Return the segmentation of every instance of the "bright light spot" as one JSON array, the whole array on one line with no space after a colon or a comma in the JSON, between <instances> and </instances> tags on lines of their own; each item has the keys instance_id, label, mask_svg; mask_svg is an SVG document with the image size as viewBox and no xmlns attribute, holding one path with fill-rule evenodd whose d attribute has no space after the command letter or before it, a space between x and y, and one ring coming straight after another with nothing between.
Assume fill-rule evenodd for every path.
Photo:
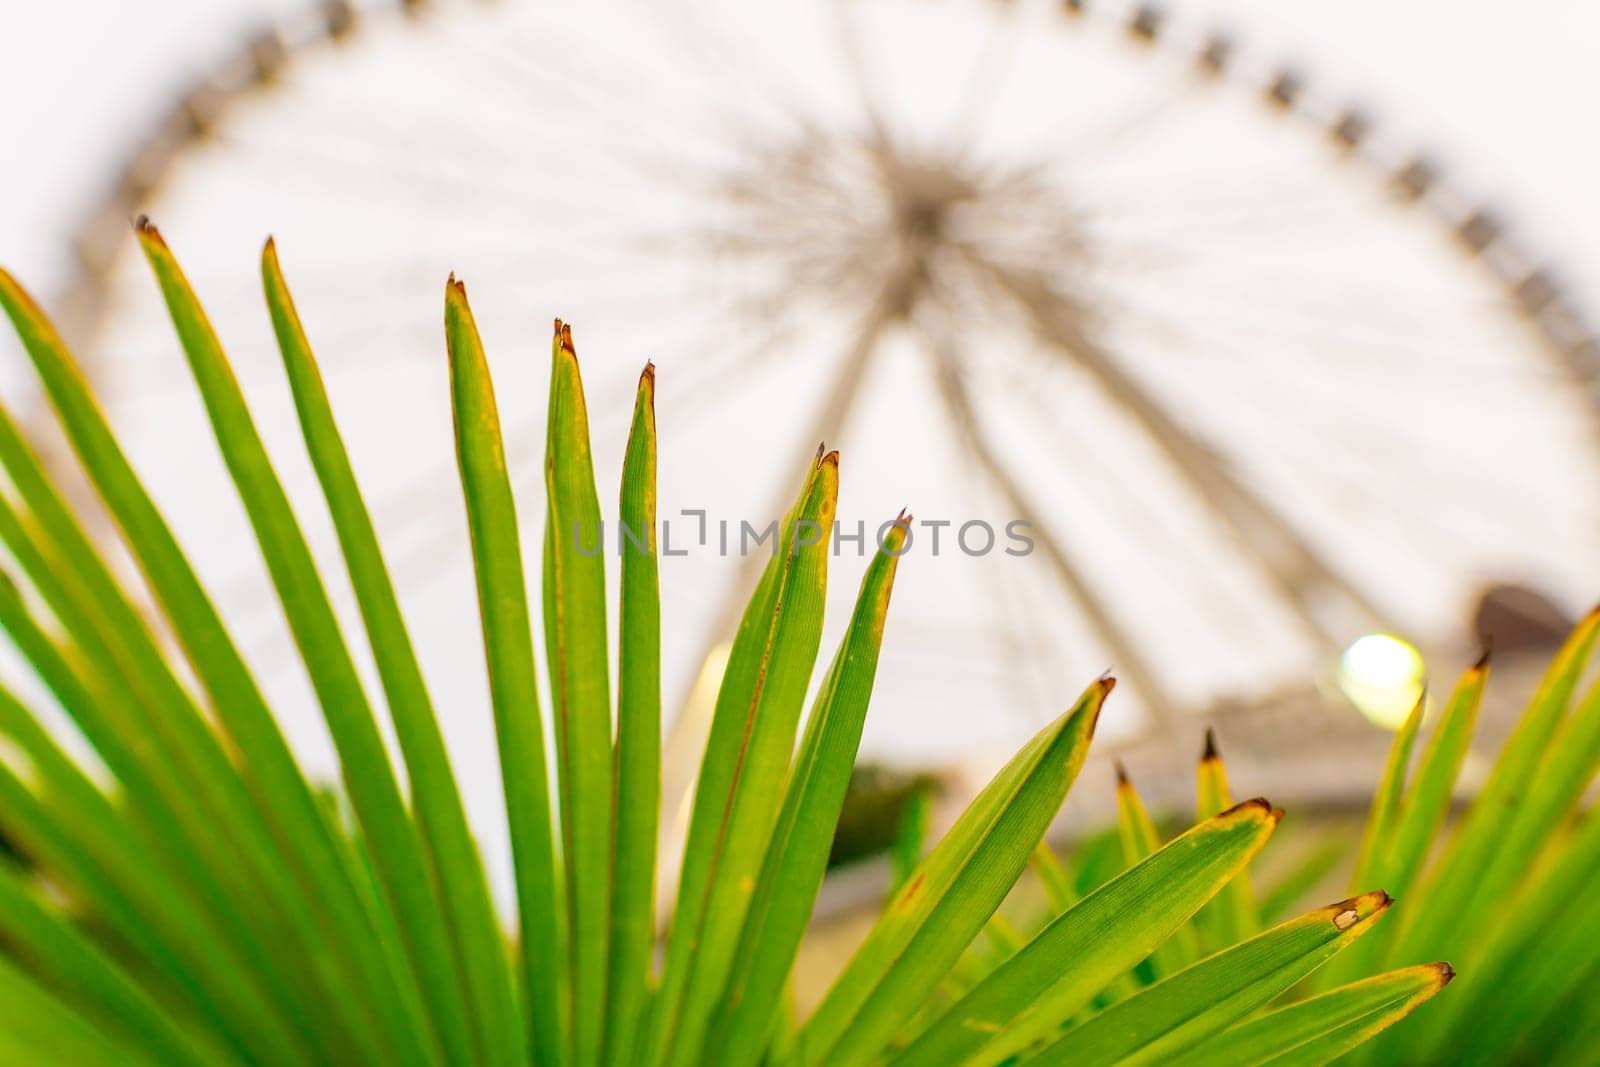
<instances>
[{"instance_id":1,"label":"bright light spot","mask_svg":"<svg viewBox=\"0 0 1600 1067\"><path fill-rule=\"evenodd\" d=\"M1412 644L1389 634L1375 633L1360 637L1349 646L1341 656L1338 673L1338 684L1345 696L1372 722L1390 730L1399 729L1423 692L1425 668L1422 656Z\"/></svg>"}]
</instances>

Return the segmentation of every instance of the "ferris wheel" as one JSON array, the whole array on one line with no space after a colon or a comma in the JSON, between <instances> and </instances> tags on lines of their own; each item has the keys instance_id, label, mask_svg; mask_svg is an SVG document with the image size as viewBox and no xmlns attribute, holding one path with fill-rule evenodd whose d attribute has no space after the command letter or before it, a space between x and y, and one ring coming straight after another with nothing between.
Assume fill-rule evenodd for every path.
<instances>
[{"instance_id":1,"label":"ferris wheel","mask_svg":"<svg viewBox=\"0 0 1600 1067\"><path fill-rule=\"evenodd\" d=\"M80 355L114 421L283 708L301 694L266 581L230 495L162 310L125 229L143 211L159 222L209 309L293 492L316 500L261 305L250 252L273 232L381 528L430 679L448 705L482 705L464 527L449 441L438 288L451 270L468 280L499 384L525 531L541 527L542 355L553 314L577 324L601 482L618 470L634 379L646 357L660 368L661 510L697 550L663 562L665 692L688 694L732 624L752 564L723 559L716 524L773 517L819 440L843 449L842 524L872 529L907 504L924 523L901 577L865 752L916 761L1008 744L1109 664L1128 685L1113 727L1129 733L1230 698L1254 699L1327 674L1340 651L1364 633L1394 630L1430 649L1456 637L1477 590L1496 580L1575 592L1600 589L1600 378L1590 329L1499 215L1455 191L1432 164L1347 101L1322 97L1301 73L1155 7L958 0L769 4L503 3L326 4L255 38L158 122L79 237L83 276L68 300ZM1032 550L1014 555L956 540L969 522L999 532L1020 521ZM451 744L492 760L490 738L455 726ZM851 585L861 564L846 550L833 561L835 586ZM331 562L334 538L311 523Z\"/></svg>"}]
</instances>

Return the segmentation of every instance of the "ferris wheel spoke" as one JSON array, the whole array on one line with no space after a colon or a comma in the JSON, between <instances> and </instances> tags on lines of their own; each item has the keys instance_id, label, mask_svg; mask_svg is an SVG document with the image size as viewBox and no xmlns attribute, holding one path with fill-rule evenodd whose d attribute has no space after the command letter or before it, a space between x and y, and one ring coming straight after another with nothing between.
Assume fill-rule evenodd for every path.
<instances>
[{"instance_id":1,"label":"ferris wheel spoke","mask_svg":"<svg viewBox=\"0 0 1600 1067\"><path fill-rule=\"evenodd\" d=\"M1211 449L1180 427L1159 402L1125 372L1117 361L1083 332L1080 315L1058 297L1044 280L992 267L979 259L1028 316L1043 340L1065 358L1090 371L1116 404L1133 417L1208 505L1282 591L1311 635L1330 648L1338 647L1342 628L1326 617L1318 601L1331 597L1343 601L1343 609L1367 625L1383 617L1362 592L1338 573L1284 517L1234 477Z\"/></svg>"},{"instance_id":2,"label":"ferris wheel spoke","mask_svg":"<svg viewBox=\"0 0 1600 1067\"><path fill-rule=\"evenodd\" d=\"M783 84L774 76L780 65L776 57L762 42L742 31L737 19L708 18L699 13L695 4L676 5L671 12L650 0L631 0L630 7L648 17L663 37L669 37L677 48L695 59L691 69L703 80L718 74L721 80L705 93L709 99L719 101L735 99L762 105L762 120L780 122L793 134L805 126L809 108L802 93L794 85ZM750 122L737 120L728 111L717 112L723 132L750 132Z\"/></svg>"},{"instance_id":3,"label":"ferris wheel spoke","mask_svg":"<svg viewBox=\"0 0 1600 1067\"><path fill-rule=\"evenodd\" d=\"M1042 667L1061 651L1050 647L1039 632L1038 619L1049 617L1048 609L1040 604L1036 584L1021 581L1011 567L996 567L992 584L1004 623L1001 627L985 627L984 635L993 645L995 659L1008 665L1004 675L1021 689L1027 708L1049 709L1059 700L1059 694L1044 676ZM1037 727L1037 713L1030 715L1019 707L1016 716L1025 727ZM978 471L968 455L969 480Z\"/></svg>"},{"instance_id":4,"label":"ferris wheel spoke","mask_svg":"<svg viewBox=\"0 0 1600 1067\"><path fill-rule=\"evenodd\" d=\"M1237 587L1196 551L1188 539L1179 536L1170 516L1159 514L1152 501L1143 494L1131 492L1125 479L1110 476L1109 467L1096 460L1096 449L1074 431L1074 420L1062 418L1059 408L1051 406L1036 374L1013 376L1006 393L1007 404L1019 403L1032 413L1041 432L1058 444L1052 454L1082 456L1085 461L1072 465L1076 478L1090 478L1099 487L1095 497L1120 511L1123 517L1117 524L1123 535L1144 547L1141 555L1166 575L1166 585L1193 584L1196 593L1189 601L1219 606L1224 610L1216 612L1223 625L1242 641L1246 639L1246 621L1254 612ZM1151 532L1161 531L1170 535L1158 542Z\"/></svg>"},{"instance_id":5,"label":"ferris wheel spoke","mask_svg":"<svg viewBox=\"0 0 1600 1067\"><path fill-rule=\"evenodd\" d=\"M845 63L845 68L869 134L868 143L880 151L893 142L886 116L870 82L866 58L863 52L857 26L849 13L850 4L844 0L830 0L829 9L831 13L833 34Z\"/></svg>"},{"instance_id":6,"label":"ferris wheel spoke","mask_svg":"<svg viewBox=\"0 0 1600 1067\"><path fill-rule=\"evenodd\" d=\"M1461 508L1454 518L1431 509L1417 509L1403 484L1381 476L1385 472L1375 465L1332 464L1308 442L1292 441L1280 443L1258 462L1270 470L1272 479L1287 483L1313 459L1320 464L1319 481L1324 484L1326 498L1363 504L1366 513L1383 523L1385 548L1403 547L1408 558L1406 566L1428 569L1470 569L1483 559L1494 558L1514 535L1501 526L1494 537L1487 536L1486 515ZM1563 531L1551 531L1552 542L1579 545L1579 538L1563 537ZM1492 491L1489 486L1479 486L1478 492Z\"/></svg>"},{"instance_id":7,"label":"ferris wheel spoke","mask_svg":"<svg viewBox=\"0 0 1600 1067\"><path fill-rule=\"evenodd\" d=\"M1435 290L1384 289L1362 279L1308 271L1289 262L1271 263L1271 288L1250 281L1263 275L1265 263L1250 275L1229 270L1235 261L1221 255L1189 272L1108 272L1099 284L1116 292L1123 305L1131 309L1155 306L1157 292L1162 308L1180 308L1200 319L1239 326L1250 322L1301 328L1306 336L1325 337L1332 332L1352 342L1364 336L1360 331L1386 330L1393 334L1419 336L1434 342L1430 350L1454 361L1459 359L1440 338L1441 329L1456 329L1464 313L1499 309L1499 297L1475 297L1445 300ZM1351 303L1372 299L1377 309L1356 319L1349 314ZM1473 369L1469 364L1452 363L1454 371ZM1531 376L1545 369L1534 364L1526 369ZM1380 301L1388 301L1393 310L1385 311ZM1480 369L1490 369L1492 364L1479 364Z\"/></svg>"},{"instance_id":8,"label":"ferris wheel spoke","mask_svg":"<svg viewBox=\"0 0 1600 1067\"><path fill-rule=\"evenodd\" d=\"M1461 461L1435 439L1410 432L1407 422L1376 417L1356 399L1341 390L1328 389L1337 378L1286 377L1280 368L1258 362L1239 366L1240 386L1267 393L1256 403L1242 406L1241 412L1291 410L1299 433L1289 432L1282 426L1266 428L1242 451L1251 455L1266 455L1299 438L1347 441L1337 456L1320 452L1318 469L1342 458L1349 460L1365 457L1368 477L1393 478L1395 456L1406 456L1415 475L1452 488L1448 498L1462 502L1456 506L1465 520L1478 516L1477 502L1487 496L1506 501L1514 512L1550 514L1571 510L1562 500L1539 495L1527 486L1525 478L1478 459L1471 464L1470 478L1462 478ZM1211 353L1221 351L1215 343L1194 333L1192 323L1169 317L1164 321L1171 336L1187 343L1189 351ZM1576 514L1577 519L1600 526L1600 514ZM1306 404L1308 389L1315 398L1315 404Z\"/></svg>"},{"instance_id":9,"label":"ferris wheel spoke","mask_svg":"<svg viewBox=\"0 0 1600 1067\"><path fill-rule=\"evenodd\" d=\"M1061 131L1057 139L1038 145L1029 173L1042 176L1053 174L1057 167L1064 166L1090 174L1121 164L1125 153L1138 148L1141 138L1157 132L1161 126L1181 114L1176 94L1161 88L1149 88L1147 84L1140 97L1116 113L1096 115L1090 124Z\"/></svg>"},{"instance_id":10,"label":"ferris wheel spoke","mask_svg":"<svg viewBox=\"0 0 1600 1067\"><path fill-rule=\"evenodd\" d=\"M394 205L394 213L412 218L417 211L455 202L459 198L482 197L498 198L501 203L552 214L582 212L585 219L608 218L623 223L638 223L630 208L587 195L587 191L566 183L497 185L459 166L431 157L423 158L399 153L389 159L352 150L352 146L316 144L293 138L277 139L263 138L247 142L235 141L230 145L252 164L260 178L314 193L331 173L343 173L370 183L370 194L353 207L367 213L382 205ZM406 182L393 182L396 173L405 174Z\"/></svg>"},{"instance_id":11,"label":"ferris wheel spoke","mask_svg":"<svg viewBox=\"0 0 1600 1067\"><path fill-rule=\"evenodd\" d=\"M648 166L682 156L697 139L701 147L720 156L723 150L710 128L699 129L695 126L722 103L699 94L683 97L682 86L656 72L634 69L626 82L609 75L610 65L593 54L594 41L588 47L568 36L555 36L550 46L529 51L513 50L502 39L486 40L480 35L458 34L464 49L476 55L480 63L451 68L450 74L489 83L495 90L485 98L494 101L501 114L515 122L527 122L526 117L508 109L505 101L525 101L533 88L558 97L556 113L568 122L572 133L610 134L604 140L616 158ZM655 159L637 154L640 143L653 145ZM632 107L617 107L616 100L629 100ZM671 128L670 139L661 131ZM586 63L577 61L585 53Z\"/></svg>"},{"instance_id":12,"label":"ferris wheel spoke","mask_svg":"<svg viewBox=\"0 0 1600 1067\"><path fill-rule=\"evenodd\" d=\"M1144 658L1119 621L1115 619L1072 557L1047 526L1034 531L1034 536L1064 589L1113 658L1114 670L1130 681L1144 699L1144 708L1161 728L1172 727L1177 707L1155 667ZM946 333L924 334L924 341L936 358L936 380L948 414L968 455L1017 514L1030 515L1043 513L994 450L977 419L959 374L959 356L951 350Z\"/></svg>"},{"instance_id":13,"label":"ferris wheel spoke","mask_svg":"<svg viewBox=\"0 0 1600 1067\"><path fill-rule=\"evenodd\" d=\"M1279 397L1292 399L1295 390L1308 387L1343 406L1359 405L1404 385L1421 400L1450 396L1464 409L1479 408L1487 416L1503 410L1496 397L1484 395L1482 384L1513 385L1550 390L1564 384L1558 373L1541 368L1461 361L1451 345L1407 340L1424 332L1424 325L1383 338L1337 326L1317 330L1314 315L1282 326L1269 316L1219 315L1217 308L1176 311L1169 307L1114 301L1124 330L1137 326L1185 348L1186 360L1178 367L1237 376L1241 388L1267 387ZM1267 356L1309 348L1330 358L1293 364Z\"/></svg>"},{"instance_id":14,"label":"ferris wheel spoke","mask_svg":"<svg viewBox=\"0 0 1600 1067\"><path fill-rule=\"evenodd\" d=\"M952 137L959 143L972 143L983 120L989 115L1008 82L1012 67L1010 57L1014 55L1018 44L1019 29L1015 12L1003 9L989 26L983 43L978 50L968 70L950 127Z\"/></svg>"},{"instance_id":15,"label":"ferris wheel spoke","mask_svg":"<svg viewBox=\"0 0 1600 1067\"><path fill-rule=\"evenodd\" d=\"M1287 374L1280 361L1262 359L1260 354L1307 346L1338 354L1337 359L1295 367L1294 372L1316 380L1327 379L1330 385L1348 381L1350 369L1387 375L1402 367L1407 376L1427 376L1430 390L1445 390L1490 379L1510 383L1557 385L1564 381L1559 372L1545 367L1486 362L1459 355L1466 345L1438 335L1431 322L1395 323L1380 338L1370 329L1357 329L1313 308L1238 295L1237 290L1213 278L1214 286L1194 293L1182 280L1159 288L1128 283L1095 302L1127 325L1155 324L1187 333L1194 355L1204 363L1232 363L1244 371ZM1371 378L1353 388L1371 389Z\"/></svg>"}]
</instances>

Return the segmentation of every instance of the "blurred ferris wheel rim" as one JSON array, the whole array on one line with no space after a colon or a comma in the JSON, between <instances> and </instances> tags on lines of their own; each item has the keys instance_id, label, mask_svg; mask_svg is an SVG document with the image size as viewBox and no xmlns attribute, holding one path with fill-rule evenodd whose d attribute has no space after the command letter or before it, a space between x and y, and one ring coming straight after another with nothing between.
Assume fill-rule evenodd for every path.
<instances>
[{"instance_id":1,"label":"blurred ferris wheel rim","mask_svg":"<svg viewBox=\"0 0 1600 1067\"><path fill-rule=\"evenodd\" d=\"M732 292L723 310L737 309L741 326L759 322L769 329L760 340L774 351L795 352L794 331L813 322L817 307L841 307L822 346L832 345L840 356L791 421L830 441L845 430L845 416L861 423L874 371L883 373L884 349L916 347L932 379L922 399L940 408L961 459L999 514L1025 513L1049 530L1029 576L1002 576L1009 612L1038 617L1039 582L1050 582L1076 618L1062 630L1121 671L1152 707L1194 708L1206 700L1174 689L1172 676L1185 673L1146 650L1162 641L1203 635L1209 620L1198 615L1171 634L1137 625L1103 577L1117 566L1154 565L1154 550L1124 554L1115 565L1094 558L1061 532L1078 515L1048 499L1056 486L1018 458L1031 447L1104 464L1109 469L1081 476L1109 479L1109 494L1187 494L1181 519L1158 515L1123 527L1181 541L1203 524L1208 542L1186 565L1198 597L1225 599L1194 575L1217 567L1207 559L1232 554L1247 563L1217 574L1250 579L1237 614L1263 616L1262 630L1288 622L1305 630L1316 648L1336 649L1365 630L1396 626L1394 590L1373 589L1374 576L1336 557L1308 513L1283 514L1284 490L1297 470L1318 475L1324 447L1337 452L1353 438L1333 416L1296 454L1280 457L1288 471L1273 481L1247 469L1272 437L1246 449L1194 415L1243 389L1224 367L1211 365L1187 382L1175 373L1164 394L1150 376L1151 365L1183 343L1223 351L1244 336L1237 319L1217 314L1229 284L1259 286L1283 265L1251 241L1278 241L1298 223L1295 211L1328 206L1288 196L1283 218L1244 225L1257 201L1273 207L1271 184L1256 184L1247 162L1207 184L1205 150L1210 116L1198 101L1213 90L1253 96L1264 106L1249 114L1232 98L1230 120L1251 127L1264 143L1287 144L1299 135L1272 128L1274 110L1296 118L1332 145L1322 164L1332 179L1368 194L1381 183L1388 198L1411 202L1436 233L1444 233L1505 303L1500 312L1520 317L1530 341L1518 356L1530 371L1552 371L1551 394L1563 397L1566 431L1583 424L1582 457L1547 448L1542 458L1574 458L1571 477L1581 482L1579 458L1592 470L1600 431L1600 388L1595 341L1585 321L1538 259L1521 249L1500 214L1455 191L1430 160L1388 140L1365 111L1319 97L1298 69L1257 62L1226 34L1191 31L1161 8L1001 3L997 0L915 5L869 2L830 6L822 39L764 40L765 51L745 50L752 28L710 19L648 19L641 5L611 4L611 14L635 12L639 26L615 22L589 34L620 31L642 70L606 69L558 33L546 39L530 35L530 28L553 28L583 40L571 10L532 15L522 26L510 18L508 3L479 5L403 4L391 12L359 12L347 3L328 3L257 37L182 100L141 144L105 202L87 218L77 237L83 279L64 303L91 375L109 391L114 415L137 422L149 402L126 391L128 367L108 366L102 355L128 339L117 334L122 275L130 273L126 219L148 208L183 251L199 220L216 219L216 207L185 208L185 191L202 190L207 154L259 166L276 151L304 150L303 167L320 166L313 181L347 180L340 197L381 196L385 167L396 167L411 136L416 149L435 156L462 153L471 174L440 165L426 176L441 190L459 192L480 182L491 205L502 182L511 196L517 166L571 166L578 180L594 179L592 200L565 201L552 192L547 203L602 216L633 190L617 182L630 171L647 173L662 187L653 203L679 211L682 180L711 173L717 208L686 226L638 228L634 217L634 251L679 263L688 256L737 264ZM1133 99L1144 75L1105 90L1130 95L1124 112L1111 110L1071 132L1079 139L1054 155L1017 150L1027 139L1013 130L996 145L984 143L1005 110L998 82L1021 80L1036 89L1059 74L1034 52L1064 47L1061 33L1092 34L1082 46L1112 68L1160 73L1153 100ZM397 113L368 116L386 131L362 145L350 120L383 96L329 97L339 67L338 52L354 53L375 33L409 57L425 54L432 41L445 69L454 61L468 69L487 113L481 139L412 99ZM908 64L924 94L938 88L925 68L890 53L906 50L907 41L888 41L873 18L914 19L938 42L973 38L968 29L978 25L977 60L948 79L966 94L951 125L968 127L947 139L948 129L920 129L893 84L884 85L874 56ZM1371 227L1376 237L1333 264L1328 288L1341 298L1307 313L1332 327L1373 318L1380 328L1395 304L1417 299L1428 326L1444 328L1455 311L1454 278L1419 296L1400 285L1389 295L1360 274L1400 217L1386 218L1361 200L1353 227ZM731 120L710 130L651 125L644 108L680 89L667 78L645 90L628 82L662 75L647 61L681 58L693 77L713 77L747 97L733 104ZM828 49L838 63L832 70L848 87L830 115L786 110L798 97L773 88L785 45L811 59L808 48ZM1191 278L1221 280L1220 293L1198 289L1201 299L1189 305L1142 306L1139 286L1102 276L1119 257L1162 298L1160 271L1186 256L1201 258ZM253 138L272 133L271 101L301 91L329 103L326 129L312 126L316 144ZM660 351L628 351L629 360L653 356L667 378L681 372L709 392L742 388L755 367L770 368L757 351L715 366L674 363ZM1154 161L1102 181L1104 191L1129 194L1135 207L1075 202L1071 183L1126 149L1131 141ZM1242 305L1279 333L1249 340L1253 358L1299 345L1299 322L1273 322L1273 312L1303 312L1290 303L1274 307L1281 294L1261 290ZM1123 424L1116 444L1099 449L1100 427L1078 428L1054 406L1059 396L1090 391ZM1406 466L1405 437L1369 446L1396 465L1398 477L1373 498L1393 509L1404 506L1408 485L1434 476L1445 464ZM417 223L446 233L461 223L460 244L491 246L501 237L468 207L440 202L438 218ZM583 136L554 136L536 125L519 126L518 107L563 109L582 116ZM1279 387L1278 398L1314 387L1325 392L1329 410L1353 401L1307 362ZM1067 439L1045 438L1012 426L1012 411L990 394L995 379L1006 379L1017 409L1036 403L1032 418ZM1593 498L1542 512L1556 523L1577 517L1585 526L1565 531L1591 545L1596 515ZM1195 164L1175 172L1188 181L1190 197L1159 204L1139 181L1170 180L1172 159ZM700 613L708 641L729 628L726 608L738 598L729 594ZM1456 519L1440 517L1418 556L1450 548ZM609 117L616 129L595 122L596 100L608 92L640 109L632 114L619 107ZM350 271L374 269L372 261L344 263L328 258L325 274L353 290ZM492 149L514 131L528 138L515 159L497 160ZM1427 390L1394 398L1380 418L1398 421ZM312 333L325 362L337 364L342 338ZM1381 365L1388 356L1380 344L1361 354L1363 336L1341 338L1354 353ZM1127 472L1109 471L1111 460L1141 445L1147 454ZM250 180L266 190L294 176L260 168ZM1449 477L1472 484L1482 464L1469 456ZM1171 243L1186 226L1201 230L1200 252ZM1098 225L1116 209L1129 219L1114 240ZM527 77L550 97L542 104L514 95ZM1225 143L1216 154L1244 159L1260 146ZM537 62L518 66L515 45L534 41ZM1033 648L1028 639L1006 631L1012 659ZM613 263L581 267L591 281L619 271ZM1364 401L1389 382L1380 370L1355 400ZM662 52L631 39L650 33L671 41ZM1523 498L1510 493L1488 506L1513 513ZM1438 375L1453 388L1463 388L1464 372L1457 366ZM1048 40L1018 42L1012 38L1047 25ZM673 345L692 351L696 331L685 328ZM295 280L295 243L284 241L291 283ZM1120 347L1144 348L1156 355L1127 359ZM616 159L584 170L589 152ZM1398 627L1438 633L1437 620ZM503 41L489 27L495 18L508 19ZM603 300L579 325L599 325ZM1084 15L1098 21L1094 30L1070 28ZM298 84L302 67L314 67L309 90ZM1255 363L1245 368L1253 378L1266 376L1270 367ZM1484 403L1502 384L1492 380L1475 402ZM566 241L560 252L581 261L585 254ZM1458 432L1475 420L1464 416L1444 428ZM578 237L594 229L594 223L571 223ZM1513 364L1481 366L1490 378ZM1331 174L1353 164L1362 176ZM203 283L211 264L190 271ZM938 23L946 18L970 20L953 28ZM731 142L714 143L717 132L735 134ZM787 471L792 465L779 460L765 465ZM770 509L770 498L744 510ZM1471 484L1453 493L1468 498ZM307 258L329 257L326 247ZM1440 404L1456 403L1447 390ZM332 160L349 172L326 168ZM549 71L529 70L548 61Z\"/></svg>"}]
</instances>

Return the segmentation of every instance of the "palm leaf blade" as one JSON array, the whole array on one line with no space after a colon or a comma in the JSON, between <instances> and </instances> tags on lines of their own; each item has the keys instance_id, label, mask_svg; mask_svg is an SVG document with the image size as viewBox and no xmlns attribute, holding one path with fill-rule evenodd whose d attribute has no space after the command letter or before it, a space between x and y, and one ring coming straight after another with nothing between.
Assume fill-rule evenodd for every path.
<instances>
[{"instance_id":1,"label":"palm leaf blade","mask_svg":"<svg viewBox=\"0 0 1600 1067\"><path fill-rule=\"evenodd\" d=\"M824 876L833 834L844 800L864 724L905 527L897 524L865 572L852 620L816 700L785 791L784 803L738 947L707 1054L718 1062L736 1064L755 1063L773 1026L785 979L791 967Z\"/></svg>"},{"instance_id":2,"label":"palm leaf blade","mask_svg":"<svg viewBox=\"0 0 1600 1067\"><path fill-rule=\"evenodd\" d=\"M656 540L656 487L655 368L648 364L640 376L633 419L625 453L619 511L620 605L615 824L616 842L608 996L607 1062L618 1067L631 1063L654 944L656 856L660 798L661 699L660 684L660 600Z\"/></svg>"},{"instance_id":3,"label":"palm leaf blade","mask_svg":"<svg viewBox=\"0 0 1600 1067\"><path fill-rule=\"evenodd\" d=\"M1175 1067L1230 1067L1245 1063L1276 1067L1310 1067L1331 1062L1400 1020L1441 991L1455 975L1446 964L1423 964L1353 983L1249 1020L1205 1042L1173 1062Z\"/></svg>"},{"instance_id":4,"label":"palm leaf blade","mask_svg":"<svg viewBox=\"0 0 1600 1067\"><path fill-rule=\"evenodd\" d=\"M1039 1065L1066 1064L1083 1067L1161 1063L1224 1029L1288 989L1371 928L1393 902L1386 893L1374 892L1307 913L1203 960L1096 1015L1026 1062Z\"/></svg>"},{"instance_id":5,"label":"palm leaf blade","mask_svg":"<svg viewBox=\"0 0 1600 1067\"><path fill-rule=\"evenodd\" d=\"M569 964L573 998L571 1035L573 1062L584 1067L598 1062L604 1017L611 903L613 772L605 602L604 537L590 451L587 411L570 328L557 321L553 347L545 471L548 507L545 547L545 624L553 718L556 729L569 928Z\"/></svg>"},{"instance_id":6,"label":"palm leaf blade","mask_svg":"<svg viewBox=\"0 0 1600 1067\"><path fill-rule=\"evenodd\" d=\"M1263 800L1255 799L1212 817L1139 862L1054 919L1042 932L930 1026L895 1062L898 1067L946 1062L982 1051L981 1063L995 1062L1043 1038L1174 933L1264 847L1282 815Z\"/></svg>"},{"instance_id":7,"label":"palm leaf blade","mask_svg":"<svg viewBox=\"0 0 1600 1067\"><path fill-rule=\"evenodd\" d=\"M654 1007L646 1062L692 1063L720 996L778 812L769 783L780 780L789 763L802 702L819 647L829 547L838 490L838 454L820 452L809 468L798 502L780 528L773 557L740 626L718 696L696 791L662 983Z\"/></svg>"},{"instance_id":8,"label":"palm leaf blade","mask_svg":"<svg viewBox=\"0 0 1600 1067\"><path fill-rule=\"evenodd\" d=\"M1002 769L933 850L889 906L799 1036L796 1058L802 1064L848 1064L872 1060L955 962L995 910L1025 866L1081 766L1104 699L1114 684L1108 677L1093 684L1074 707L1040 733Z\"/></svg>"},{"instance_id":9,"label":"palm leaf blade","mask_svg":"<svg viewBox=\"0 0 1600 1067\"><path fill-rule=\"evenodd\" d=\"M457 457L466 508L506 807L511 837L522 944L523 984L531 1054L539 1064L562 1064L566 1029L565 936L543 729L540 719L530 617L515 508L506 465L498 409L484 351L467 300L464 285L452 278L447 285L445 319Z\"/></svg>"},{"instance_id":10,"label":"palm leaf blade","mask_svg":"<svg viewBox=\"0 0 1600 1067\"><path fill-rule=\"evenodd\" d=\"M275 244L269 239L262 253L263 287L306 444L335 527L406 764L421 832L450 919L445 928L454 934L455 954L475 1008L473 1015L485 1032L484 1049L491 1059L504 1062L525 1044L513 983L483 865L474 842L445 744L375 531L333 414L317 364L279 264Z\"/></svg>"}]
</instances>

